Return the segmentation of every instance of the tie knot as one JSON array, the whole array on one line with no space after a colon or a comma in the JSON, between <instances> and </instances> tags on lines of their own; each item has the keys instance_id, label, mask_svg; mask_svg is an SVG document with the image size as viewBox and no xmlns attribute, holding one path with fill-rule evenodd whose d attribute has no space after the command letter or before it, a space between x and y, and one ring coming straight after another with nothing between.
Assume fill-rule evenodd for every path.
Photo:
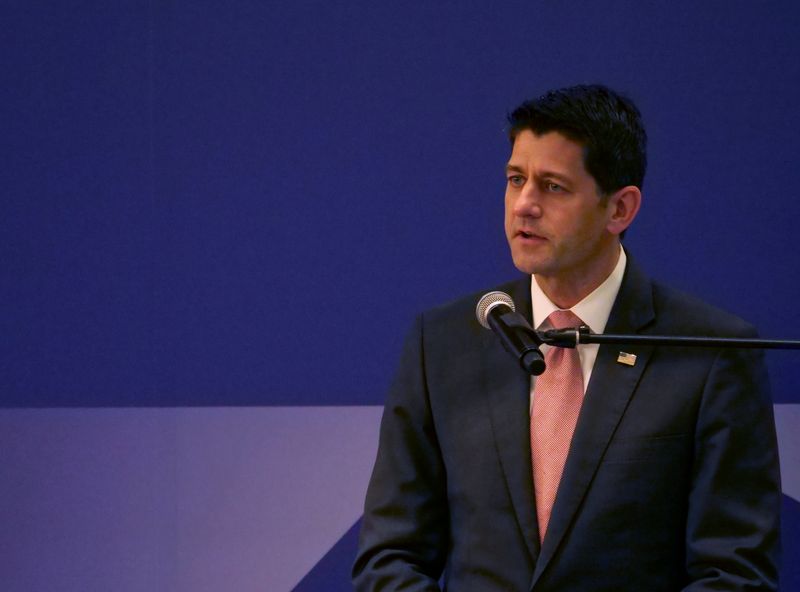
<instances>
[{"instance_id":1,"label":"tie knot","mask_svg":"<svg viewBox=\"0 0 800 592\"><path fill-rule=\"evenodd\" d=\"M570 310L556 310L549 315L548 319L553 327L553 328L557 329L570 328L580 326L582 323L581 319Z\"/></svg>"}]
</instances>

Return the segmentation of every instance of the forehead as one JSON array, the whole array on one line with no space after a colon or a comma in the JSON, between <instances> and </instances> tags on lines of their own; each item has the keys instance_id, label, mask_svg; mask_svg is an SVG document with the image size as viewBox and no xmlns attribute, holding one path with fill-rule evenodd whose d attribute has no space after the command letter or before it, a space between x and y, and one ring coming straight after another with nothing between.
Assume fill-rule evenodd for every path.
<instances>
[{"instance_id":1,"label":"forehead","mask_svg":"<svg viewBox=\"0 0 800 592\"><path fill-rule=\"evenodd\" d=\"M539 135L530 130L525 129L520 131L515 137L508 165L515 168L522 168L526 169L532 167L536 169L549 170L556 172L578 174L587 174L584 164L584 149L582 145L557 131L552 131Z\"/></svg>"}]
</instances>

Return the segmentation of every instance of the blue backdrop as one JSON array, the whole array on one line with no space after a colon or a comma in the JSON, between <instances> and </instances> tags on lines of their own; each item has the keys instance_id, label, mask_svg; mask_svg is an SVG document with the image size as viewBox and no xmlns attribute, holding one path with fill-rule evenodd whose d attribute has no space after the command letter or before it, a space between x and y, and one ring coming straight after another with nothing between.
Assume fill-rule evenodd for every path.
<instances>
[{"instance_id":1,"label":"blue backdrop","mask_svg":"<svg viewBox=\"0 0 800 592\"><path fill-rule=\"evenodd\" d=\"M0 501L19 530L1 534L0 573L13 574L11 590L37 589L37 577L64 578L64 590L137 589L144 570L150 589L213 589L233 573L250 572L237 589L344 590L354 547L354 524L374 450L376 421L404 333L416 311L515 276L502 232L506 113L523 99L555 86L600 81L628 93L642 109L650 138L643 208L625 243L649 274L748 318L768 337L800 338L800 275L796 255L800 146L800 7L788 0L769 2L453 2L191 2L35 3L6 0L2 9L0 117L3 195L0 205L0 414L8 459L0 474ZM800 471L798 354L769 353L785 482L785 590L800 589ZM316 522L275 525L283 507L294 519L333 496L291 495L313 484L319 492L341 485L348 507L330 509ZM335 425L365 441L357 466L348 464L356 453L332 435L318 451L278 435L289 424L313 440ZM108 537L120 541L102 573L81 571L89 557L108 546ZM124 542L142 523L106 522L134 505L150 529ZM187 489L215 491L198 514L183 507ZM208 561L192 561L188 544L212 530ZM261 574L257 557L240 562L243 548L278 558ZM100 472L105 478L102 513L91 510ZM332 469L320 484L307 473L314 461ZM265 477L245 500L240 489L258 475ZM224 519L233 507L247 507L241 521ZM183 474L188 462L218 466ZM190 442L209 444L206 453L195 457ZM265 435L248 423L260 412ZM292 527L299 532L295 548L285 541ZM142 486L135 503L130 497L130 482ZM182 414L204 406L210 415Z\"/></svg>"}]
</instances>

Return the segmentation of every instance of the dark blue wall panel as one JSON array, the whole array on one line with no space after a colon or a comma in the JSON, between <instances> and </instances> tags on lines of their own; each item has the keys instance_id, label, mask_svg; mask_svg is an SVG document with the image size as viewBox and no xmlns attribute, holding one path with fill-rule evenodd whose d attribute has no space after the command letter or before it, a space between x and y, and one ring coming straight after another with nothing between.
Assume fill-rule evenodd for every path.
<instances>
[{"instance_id":1,"label":"dark blue wall panel","mask_svg":"<svg viewBox=\"0 0 800 592\"><path fill-rule=\"evenodd\" d=\"M799 335L798 272L793 254L800 116L794 104L798 89L798 12L792 3L770 3L769 11L750 4L595 3L588 6L519 2L498 6L456 3L391 5L382 3L234 3L223 8L213 3L154 2L123 5L7 5L4 36L3 155L6 195L2 207L2 405L103 405L379 403L402 335L414 311L513 275L501 233L505 113L519 101L550 86L601 80L626 91L639 102L649 125L651 154L644 209L629 237L630 248L652 273L751 318L770 336ZM796 401L791 360L773 359L777 401Z\"/></svg>"}]
</instances>

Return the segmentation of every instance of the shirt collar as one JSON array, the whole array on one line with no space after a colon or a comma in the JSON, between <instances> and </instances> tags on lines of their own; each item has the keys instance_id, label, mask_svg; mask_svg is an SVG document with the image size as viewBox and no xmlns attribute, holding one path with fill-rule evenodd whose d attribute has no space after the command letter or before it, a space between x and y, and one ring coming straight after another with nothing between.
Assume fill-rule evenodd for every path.
<instances>
[{"instance_id":1,"label":"shirt collar","mask_svg":"<svg viewBox=\"0 0 800 592\"><path fill-rule=\"evenodd\" d=\"M570 309L590 328L593 333L602 333L605 329L612 308L620 288L626 267L627 259L624 249L620 248L620 254L615 268L602 284ZM546 320L551 313L559 309L544 293L533 276L531 276L531 291L533 318L533 325L536 330L550 329L549 323L545 324Z\"/></svg>"}]
</instances>

